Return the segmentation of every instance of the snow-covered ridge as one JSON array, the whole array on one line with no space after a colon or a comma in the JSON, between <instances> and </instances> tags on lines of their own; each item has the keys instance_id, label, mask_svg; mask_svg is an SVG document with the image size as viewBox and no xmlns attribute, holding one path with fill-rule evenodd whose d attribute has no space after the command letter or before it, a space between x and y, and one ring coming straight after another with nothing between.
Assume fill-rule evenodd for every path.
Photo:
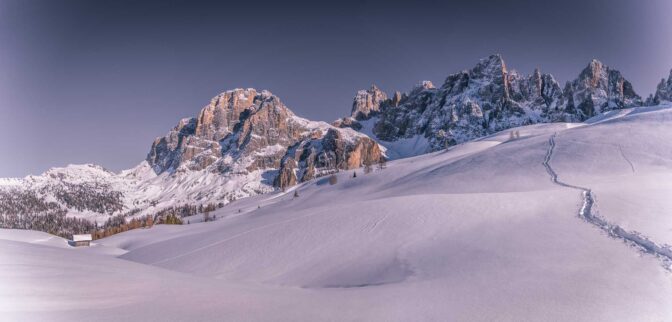
<instances>
[{"instance_id":1,"label":"snow-covered ridge","mask_svg":"<svg viewBox=\"0 0 672 322\"><path fill-rule=\"evenodd\" d=\"M668 195L672 188L672 109L663 106L632 109L585 123L560 123L527 125L499 132L440 151L388 162L386 170L376 168L370 173L348 171L335 174L338 183L331 185L324 179L306 181L286 190L246 198L212 212L217 221L202 223L202 215L187 217L190 225L162 225L130 231L98 240L91 248L69 248L62 239L43 233L20 230L0 230L0 311L7 320L52 320L55 315L70 320L89 320L93 311L97 320L216 320L224 316L231 320L278 321L414 321L421 320L442 321L668 321L672 315L672 285L669 273L655 255L672 242L672 203ZM604 228L584 216L597 214L612 226ZM590 188L591 195L553 183L557 181L570 186ZM161 310L147 309L147 299L163 305Z\"/></svg>"},{"instance_id":2,"label":"snow-covered ridge","mask_svg":"<svg viewBox=\"0 0 672 322\"><path fill-rule=\"evenodd\" d=\"M228 90L216 96L194 117L181 119L171 131L155 140L146 159L134 168L116 174L95 165L73 165L51 169L39 176L0 180L0 190L8 198L12 191L22 194L22 198L34 197L43 205L57 206L70 215L102 222L111 215L135 216L156 213L162 209L188 204L226 204L239 199L289 187L338 170L352 169L384 159L396 159L419 155L490 135L499 131L530 124L560 121L581 121L596 113L587 123L607 120L619 116L632 105L640 101L621 74L595 60L562 90L553 77L538 70L527 77L508 69L500 55L494 55L479 61L475 67L448 76L443 84L438 88L428 81L421 82L407 93L395 93L389 97L376 86L358 92L353 100L352 116L333 124L305 119L296 115L269 91L250 88ZM659 98L664 100L668 81L659 86ZM94 200L106 200L102 204Z\"/></svg>"},{"instance_id":3,"label":"snow-covered ridge","mask_svg":"<svg viewBox=\"0 0 672 322\"><path fill-rule=\"evenodd\" d=\"M479 61L474 67L448 76L441 88L436 88L429 82L424 82L404 94L397 92L390 98L375 86L365 91L359 91L354 100L352 117L339 120L334 124L343 127L362 128L358 122L373 119L375 124L368 128L367 134L381 142L408 141L414 145L422 137L428 142L426 149L417 153L424 153L442 149L446 146L469 141L506 129L530 124L556 122L579 122L608 111L643 105L642 99L635 93L631 84L617 71L593 59L576 79L568 82L563 89L551 74L543 74L538 68L530 75L522 75L514 70L509 69L500 55L492 55ZM395 151L387 146L389 155L405 156L409 150L401 143L403 151Z\"/></svg>"},{"instance_id":4,"label":"snow-covered ridge","mask_svg":"<svg viewBox=\"0 0 672 322\"><path fill-rule=\"evenodd\" d=\"M24 179L18 178L0 178L0 186L16 186L21 185L24 183Z\"/></svg>"}]
</instances>

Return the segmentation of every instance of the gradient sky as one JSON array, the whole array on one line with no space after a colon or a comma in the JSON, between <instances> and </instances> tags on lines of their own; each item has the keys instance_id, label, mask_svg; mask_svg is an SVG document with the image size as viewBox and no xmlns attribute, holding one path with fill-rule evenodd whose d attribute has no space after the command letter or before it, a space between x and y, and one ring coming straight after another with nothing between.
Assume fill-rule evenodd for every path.
<instances>
[{"instance_id":1,"label":"gradient sky","mask_svg":"<svg viewBox=\"0 0 672 322\"><path fill-rule=\"evenodd\" d=\"M528 74L536 67L553 74L562 83L577 76L593 57L622 71L643 97L649 94L672 67L672 1L661 0L541 1L335 1L329 5L316 1L303 3L246 1L224 4L190 1L116 1L0 0L0 177L39 174L50 167L76 163L96 163L115 171L133 166L144 159L154 138L165 134L182 117L193 116L219 92L240 86L267 89L280 97L296 114L310 119L330 121L348 114L355 91L374 83L386 91L408 91L417 81L430 80L439 86L447 75L470 67L490 53L502 53L509 67Z\"/></svg>"}]
</instances>

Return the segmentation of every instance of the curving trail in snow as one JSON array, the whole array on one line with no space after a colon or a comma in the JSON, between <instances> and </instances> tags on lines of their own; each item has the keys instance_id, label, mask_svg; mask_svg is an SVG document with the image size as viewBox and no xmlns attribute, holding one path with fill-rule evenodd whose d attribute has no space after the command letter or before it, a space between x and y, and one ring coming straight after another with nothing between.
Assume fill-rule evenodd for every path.
<instances>
[{"instance_id":1,"label":"curving trail in snow","mask_svg":"<svg viewBox=\"0 0 672 322\"><path fill-rule=\"evenodd\" d=\"M634 165L630 159L626 156L620 144L618 144L618 148L620 153L623 158L629 165L633 174L636 172Z\"/></svg>"},{"instance_id":2,"label":"curving trail in snow","mask_svg":"<svg viewBox=\"0 0 672 322\"><path fill-rule=\"evenodd\" d=\"M557 174L550 164L556 144L554 139L558 136L556 131L549 139L549 146L543 164L551 178L551 181L556 185L581 191L583 202L578 214L582 219L606 232L611 237L620 239L639 248L642 251L654 255L662 261L664 266L668 271L672 271L672 247L668 245L659 245L647 237L635 231L630 232L615 224L610 223L598 215L593 213L592 210L595 200L592 192L590 188L578 186L560 181ZM623 156L630 164L634 173L634 165L626 158L620 146L618 147Z\"/></svg>"}]
</instances>

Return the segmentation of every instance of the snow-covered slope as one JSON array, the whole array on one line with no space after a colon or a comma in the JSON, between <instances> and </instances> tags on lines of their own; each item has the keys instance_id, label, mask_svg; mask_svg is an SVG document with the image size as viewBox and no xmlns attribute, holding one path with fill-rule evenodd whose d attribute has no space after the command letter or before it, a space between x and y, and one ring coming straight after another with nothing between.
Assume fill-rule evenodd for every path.
<instances>
[{"instance_id":1,"label":"snow-covered slope","mask_svg":"<svg viewBox=\"0 0 672 322\"><path fill-rule=\"evenodd\" d=\"M637 242L648 240L662 247L670 241L669 201L672 140L665 128L672 125L672 107L632 109L583 124L569 123L539 124L512 129L520 134L517 139L504 131L442 151L387 163L387 168L369 173L339 172L335 186L322 177L279 192L242 199L214 212L218 221L182 225L139 229L99 240L98 245L86 251L43 246L22 242L0 230L0 286L0 312L4 318L30 320L80 320L95 316L97 320L192 320L335 321L423 321L427 320L512 321L566 320L579 321L664 321L672 318L672 280L669 264L663 253L650 252ZM583 192L573 187L587 187L594 197L590 214L622 230L613 234L581 214L586 205ZM107 255L110 249L124 249L120 259ZM626 240L617 234L623 232L636 235L642 240Z\"/></svg>"},{"instance_id":2,"label":"snow-covered slope","mask_svg":"<svg viewBox=\"0 0 672 322\"><path fill-rule=\"evenodd\" d=\"M156 214L162 210L187 206L191 210L203 205L220 206L241 198L285 188L340 169L349 169L375 163L383 158L379 145L365 135L348 128L338 128L324 122L311 121L297 116L270 92L248 88L227 91L215 97L200 112L197 117L183 119L170 132L154 141L145 161L134 168L116 174L94 165L72 165L62 168L53 168L42 174L21 179L3 179L0 183L0 227L37 229L65 235L93 230L93 222L103 223L112 216L130 217ZM73 217L88 220L62 224L57 223Z\"/></svg>"}]
</instances>

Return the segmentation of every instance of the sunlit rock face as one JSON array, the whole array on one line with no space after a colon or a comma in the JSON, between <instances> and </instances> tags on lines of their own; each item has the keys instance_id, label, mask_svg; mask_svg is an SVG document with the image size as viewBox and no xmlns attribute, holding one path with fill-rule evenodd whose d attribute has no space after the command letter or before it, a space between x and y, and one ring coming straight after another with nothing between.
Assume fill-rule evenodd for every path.
<instances>
[{"instance_id":1,"label":"sunlit rock face","mask_svg":"<svg viewBox=\"0 0 672 322\"><path fill-rule=\"evenodd\" d=\"M146 160L158 175L165 172L176 174L183 172L204 170L224 174L236 173L241 174L262 171L277 173L272 181L276 187L287 187L325 172L362 166L363 162L377 162L382 154L377 144L366 136L351 129L340 129L321 122L312 122L298 117L275 96L267 91L258 92L254 89L237 89L220 94L212 99L209 105L203 108L197 118L184 119L165 136L156 140ZM363 99L360 109L365 110L369 107L378 106L380 100L385 99L384 94L373 86L370 97ZM302 173L298 180L297 173Z\"/></svg>"},{"instance_id":2,"label":"sunlit rock face","mask_svg":"<svg viewBox=\"0 0 672 322\"><path fill-rule=\"evenodd\" d=\"M355 97L354 100L351 113L351 117L361 120L362 119L366 119L378 112L382 103L387 100L387 95L374 85L370 89L366 90L360 90Z\"/></svg>"},{"instance_id":3,"label":"sunlit rock face","mask_svg":"<svg viewBox=\"0 0 672 322\"><path fill-rule=\"evenodd\" d=\"M156 140L153 144L147 159L156 172L174 171L181 167L191 170L202 170L212 165L225 156L236 158L246 157L256 153L261 156L250 163L250 170L267 167L279 167L279 156L268 158L269 155L277 155L279 151L271 151L265 148L277 145L286 147L296 142L306 130L305 126L295 120L295 116L278 98L267 91L258 92L254 89L235 89L221 94L212 99L209 105L203 108L197 118L184 119L165 136Z\"/></svg>"},{"instance_id":4,"label":"sunlit rock face","mask_svg":"<svg viewBox=\"0 0 672 322\"><path fill-rule=\"evenodd\" d=\"M342 130L331 127L323 136L301 141L291 148L283 160L280 174L276 180L276 186L283 188L299 182L304 182L325 174L332 173L340 169L354 169L366 165L374 165L385 158L378 144L373 140L365 136L352 136L355 132L349 129Z\"/></svg>"},{"instance_id":5,"label":"sunlit rock face","mask_svg":"<svg viewBox=\"0 0 672 322\"><path fill-rule=\"evenodd\" d=\"M597 60L592 60L588 66L580 73L579 77L565 86L564 94L567 101L566 108L568 113L574 115L580 120L586 119L606 111L642 105L642 100L640 96L636 94L631 83L624 78L619 71L610 68L603 64Z\"/></svg>"}]
</instances>

